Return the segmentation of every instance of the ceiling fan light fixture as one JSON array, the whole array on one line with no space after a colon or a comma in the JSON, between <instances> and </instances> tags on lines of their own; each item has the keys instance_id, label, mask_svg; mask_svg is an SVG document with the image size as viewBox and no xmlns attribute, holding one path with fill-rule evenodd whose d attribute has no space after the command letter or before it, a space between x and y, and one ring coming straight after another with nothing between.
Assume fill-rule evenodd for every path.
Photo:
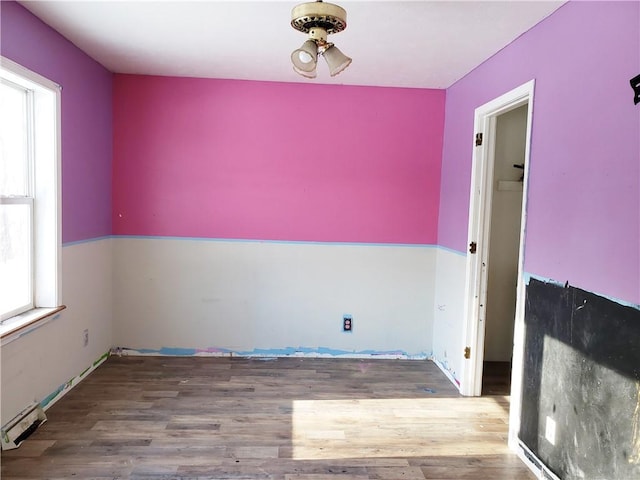
<instances>
[{"instance_id":1,"label":"ceiling fan light fixture","mask_svg":"<svg viewBox=\"0 0 640 480\"><path fill-rule=\"evenodd\" d=\"M332 77L337 75L340 73L350 65L352 61L352 59L343 53L334 45L330 45L327 49L324 50L322 54L326 61L328 65L330 74Z\"/></svg>"},{"instance_id":2,"label":"ceiling fan light fixture","mask_svg":"<svg viewBox=\"0 0 640 480\"><path fill-rule=\"evenodd\" d=\"M317 61L317 55L318 51L316 43L310 39L305 41L301 47L293 51L291 55L291 60L295 69L298 73L303 72L310 72L316 69Z\"/></svg>"},{"instance_id":3,"label":"ceiling fan light fixture","mask_svg":"<svg viewBox=\"0 0 640 480\"><path fill-rule=\"evenodd\" d=\"M326 42L329 34L341 32L346 28L346 12L342 7L329 3L325 3L321 0L317 1L298 5L292 9L291 26L297 30L308 34L308 38L300 48L293 51L291 57L294 71L308 78L315 78L318 53L322 54L329 65L330 75L334 76L341 72L351 63L352 59L343 54L333 43Z\"/></svg>"},{"instance_id":4,"label":"ceiling fan light fixture","mask_svg":"<svg viewBox=\"0 0 640 480\"><path fill-rule=\"evenodd\" d=\"M304 77L309 78L311 79L316 78L317 73L315 67L311 70L306 71L304 70L298 69L294 64L293 69L293 70L300 75Z\"/></svg>"}]
</instances>

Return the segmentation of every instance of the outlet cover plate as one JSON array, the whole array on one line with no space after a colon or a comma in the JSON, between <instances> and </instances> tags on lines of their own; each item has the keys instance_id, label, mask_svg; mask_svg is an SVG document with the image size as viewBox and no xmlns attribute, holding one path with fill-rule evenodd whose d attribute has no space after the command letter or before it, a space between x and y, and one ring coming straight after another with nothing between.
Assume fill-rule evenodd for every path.
<instances>
[{"instance_id":1,"label":"outlet cover plate","mask_svg":"<svg viewBox=\"0 0 640 480\"><path fill-rule=\"evenodd\" d=\"M351 333L353 330L353 320L352 315L346 314L344 315L343 316L343 332L347 333Z\"/></svg>"}]
</instances>

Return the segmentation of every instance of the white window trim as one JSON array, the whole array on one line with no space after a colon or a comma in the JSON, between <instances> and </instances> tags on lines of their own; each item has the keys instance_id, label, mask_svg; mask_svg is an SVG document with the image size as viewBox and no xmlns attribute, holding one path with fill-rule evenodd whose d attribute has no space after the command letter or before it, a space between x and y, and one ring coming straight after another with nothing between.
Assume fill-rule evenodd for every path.
<instances>
[{"instance_id":1,"label":"white window trim","mask_svg":"<svg viewBox=\"0 0 640 480\"><path fill-rule=\"evenodd\" d=\"M34 143L34 173L35 187L34 196L37 200L37 206L34 210L34 238L45 238L45 241L35 241L33 259L35 263L33 284L34 296L34 308L4 320L0 325L0 336L4 337L20 329L45 319L62 308L61 281L62 230L61 219L61 89L59 85L5 57L0 56L0 65L3 77L19 85L25 85L34 91L34 99L35 114L34 128L37 139Z\"/></svg>"},{"instance_id":2,"label":"white window trim","mask_svg":"<svg viewBox=\"0 0 640 480\"><path fill-rule=\"evenodd\" d=\"M35 240L34 223L34 198L30 192L28 196L12 197L0 197L0 204L5 205L25 205L29 206L30 222L31 228L29 240L31 252L30 261L30 269L33 273L34 251ZM14 317L16 317L35 308L34 301L34 279L32 274L29 287L29 302L19 306L13 310L3 313L0 317L1 323L3 323Z\"/></svg>"},{"instance_id":3,"label":"white window trim","mask_svg":"<svg viewBox=\"0 0 640 480\"><path fill-rule=\"evenodd\" d=\"M6 320L0 326L0 347L8 344L35 329L57 318L56 314L67 307L63 305L55 308L35 308Z\"/></svg>"}]
</instances>

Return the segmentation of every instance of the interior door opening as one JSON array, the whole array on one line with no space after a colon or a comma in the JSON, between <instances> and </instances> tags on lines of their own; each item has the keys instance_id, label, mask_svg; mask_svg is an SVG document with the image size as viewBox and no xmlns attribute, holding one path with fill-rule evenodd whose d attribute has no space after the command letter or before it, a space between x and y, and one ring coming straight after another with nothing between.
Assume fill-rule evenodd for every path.
<instances>
[{"instance_id":1,"label":"interior door opening","mask_svg":"<svg viewBox=\"0 0 640 480\"><path fill-rule=\"evenodd\" d=\"M486 187L492 189L492 199L488 222L489 231L484 348L484 355L482 369L482 395L509 395L510 391L516 306L522 204L524 175L528 103L496 116L493 155L493 177Z\"/></svg>"},{"instance_id":2,"label":"interior door opening","mask_svg":"<svg viewBox=\"0 0 640 480\"><path fill-rule=\"evenodd\" d=\"M532 80L475 109L474 138L468 233L469 249L466 258L466 281L462 347L463 363L459 389L463 395L474 396L485 394L510 394L510 445L519 427L520 398L524 327L524 229L526 221L526 210L529 158L533 104L534 81Z\"/></svg>"}]
</instances>

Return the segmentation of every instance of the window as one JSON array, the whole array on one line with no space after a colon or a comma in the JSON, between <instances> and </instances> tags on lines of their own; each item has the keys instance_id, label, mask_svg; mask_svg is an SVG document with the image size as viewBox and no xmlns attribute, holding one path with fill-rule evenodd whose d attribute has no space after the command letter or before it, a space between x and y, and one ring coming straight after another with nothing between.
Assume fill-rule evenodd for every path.
<instances>
[{"instance_id":1,"label":"window","mask_svg":"<svg viewBox=\"0 0 640 480\"><path fill-rule=\"evenodd\" d=\"M31 312L47 314L39 310L59 307L60 299L59 290L60 228L59 147L60 92L57 85L9 60L1 57L0 72L0 318L3 324L24 318Z\"/></svg>"}]
</instances>

